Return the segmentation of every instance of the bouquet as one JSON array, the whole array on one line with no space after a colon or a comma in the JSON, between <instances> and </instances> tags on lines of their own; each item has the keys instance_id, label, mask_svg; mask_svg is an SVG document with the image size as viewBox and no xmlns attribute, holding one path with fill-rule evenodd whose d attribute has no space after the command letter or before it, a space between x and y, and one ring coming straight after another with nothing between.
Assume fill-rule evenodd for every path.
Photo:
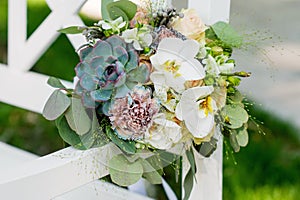
<instances>
[{"instance_id":1,"label":"bouquet","mask_svg":"<svg viewBox=\"0 0 300 200\"><path fill-rule=\"evenodd\" d=\"M161 184L164 167L172 163L177 163L181 155L186 155L191 166L189 172L192 177L195 173L195 153L200 154L205 157L209 157L217 147L217 141L223 138L228 139L235 152L248 144L247 122L248 114L244 107L243 98L237 87L240 83L242 77L248 77L250 73L235 70L235 61L230 58L234 47L241 47L242 39L226 22L218 22L210 26L204 24L194 9L186 9L179 12L165 1L149 1L139 5L127 0L111 1L102 1L102 15L103 19L91 26L80 27L74 26L59 30L63 33L72 34L82 33L88 41L79 50L80 61L76 67L75 89L66 88L57 78L49 78L48 83L52 86L57 88L49 98L42 113L48 120L55 120L60 135L64 141L74 147L82 150L98 147L111 143L118 149L118 153L107 162L112 182L122 186L127 186L136 182L142 177L154 184Z\"/></svg>"}]
</instances>

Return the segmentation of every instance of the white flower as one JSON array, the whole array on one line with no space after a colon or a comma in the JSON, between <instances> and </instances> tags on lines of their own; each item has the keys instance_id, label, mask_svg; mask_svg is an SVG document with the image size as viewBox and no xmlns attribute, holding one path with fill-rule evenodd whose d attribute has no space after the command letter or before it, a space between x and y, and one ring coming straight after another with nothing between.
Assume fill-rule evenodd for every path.
<instances>
[{"instance_id":1,"label":"white flower","mask_svg":"<svg viewBox=\"0 0 300 200\"><path fill-rule=\"evenodd\" d=\"M182 12L184 16L183 18L175 18L171 23L171 27L177 31L178 31L187 37L187 38L192 39L199 41L200 41L205 37L204 33L207 28L202 21L199 16L197 11L194 9L185 9L187 10L182 10Z\"/></svg>"},{"instance_id":2,"label":"white flower","mask_svg":"<svg viewBox=\"0 0 300 200\"><path fill-rule=\"evenodd\" d=\"M172 121L166 119L164 114L160 113L155 117L153 121L153 126L148 130L150 131L146 132L144 141L150 144L154 147L160 149L169 149L175 144L179 142L182 137L181 131L181 127L179 125Z\"/></svg>"},{"instance_id":3,"label":"white flower","mask_svg":"<svg viewBox=\"0 0 300 200\"><path fill-rule=\"evenodd\" d=\"M156 54L150 57L150 60L155 70L151 75L150 78L153 83L158 85L159 84L163 85L164 84L172 88L177 92L181 93L185 90L184 84L186 81L193 80L199 80L205 78L205 73L204 69L202 65L195 57L199 50L199 43L193 40L187 40L183 41L177 38L164 38L159 44ZM164 80L161 82L154 82L157 80L153 77L163 74Z\"/></svg>"},{"instance_id":4,"label":"white flower","mask_svg":"<svg viewBox=\"0 0 300 200\"><path fill-rule=\"evenodd\" d=\"M159 101L163 106L171 112L174 113L175 111L176 106L179 99L178 95L172 89L166 85L165 80L164 74L162 73L155 73L152 77L152 81L155 83L160 83L158 84L154 84L154 95Z\"/></svg>"},{"instance_id":5,"label":"white flower","mask_svg":"<svg viewBox=\"0 0 300 200\"><path fill-rule=\"evenodd\" d=\"M212 130L214 126L214 112L217 108L215 101L209 96L214 90L212 86L203 86L201 87L196 87L188 89L182 93L182 97L177 105L175 113L177 118L182 121L184 121L187 128L194 137L199 138L203 138L207 136Z\"/></svg>"},{"instance_id":6,"label":"white flower","mask_svg":"<svg viewBox=\"0 0 300 200\"><path fill-rule=\"evenodd\" d=\"M210 55L209 54L207 58L203 60L203 62L205 65L205 71L206 69L207 73L212 74L216 76L217 76L221 73L230 73L234 67L234 63L228 63L224 62L229 58L227 56L223 55L217 56L216 59L214 58Z\"/></svg>"},{"instance_id":7,"label":"white flower","mask_svg":"<svg viewBox=\"0 0 300 200\"><path fill-rule=\"evenodd\" d=\"M110 22L103 20L99 21L97 25L104 29L104 30L108 30L112 29L114 31L124 28L126 26L126 22L125 20L124 22L122 17L118 17L118 18L112 21L108 21Z\"/></svg>"},{"instance_id":8,"label":"white flower","mask_svg":"<svg viewBox=\"0 0 300 200\"><path fill-rule=\"evenodd\" d=\"M128 43L132 43L133 41L133 45L136 50L143 50L143 48L148 47L151 45L152 41L152 37L147 28L143 28L139 30L137 29L139 28L135 28L131 29L128 29L123 32L121 37L124 38L125 42Z\"/></svg>"}]
</instances>

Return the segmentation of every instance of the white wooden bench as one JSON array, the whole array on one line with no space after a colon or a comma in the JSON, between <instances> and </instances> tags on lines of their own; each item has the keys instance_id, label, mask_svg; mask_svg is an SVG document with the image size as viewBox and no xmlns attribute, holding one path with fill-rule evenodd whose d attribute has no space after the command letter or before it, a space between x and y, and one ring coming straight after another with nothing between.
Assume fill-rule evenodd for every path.
<instances>
[{"instance_id":1,"label":"white wooden bench","mask_svg":"<svg viewBox=\"0 0 300 200\"><path fill-rule=\"evenodd\" d=\"M109 144L103 147L86 151L79 151L70 147L40 158L32 154L0 142L0 199L42 200L47 199L145 199L148 198L101 181L94 181L108 174L108 170L105 165L95 164L99 157L109 157L113 155L113 147ZM34 33L26 40L27 30L26 0L9 0L8 29L8 65L0 64L0 101L35 112L41 113L45 103L53 89L46 84L48 76L28 71L55 40L59 36L58 29L73 25L84 25L77 13L87 0L46 0L52 11ZM217 151L209 158L198 158L197 164L199 169L197 175L197 181L196 186L192 192L190 199L206 199L215 200L222 199L222 141L220 141ZM211 24L219 20L228 21L229 17L230 0L173 0L174 6L195 8L206 23ZM75 49L86 42L81 35L67 35ZM68 81L63 83L72 86Z\"/></svg>"}]
</instances>

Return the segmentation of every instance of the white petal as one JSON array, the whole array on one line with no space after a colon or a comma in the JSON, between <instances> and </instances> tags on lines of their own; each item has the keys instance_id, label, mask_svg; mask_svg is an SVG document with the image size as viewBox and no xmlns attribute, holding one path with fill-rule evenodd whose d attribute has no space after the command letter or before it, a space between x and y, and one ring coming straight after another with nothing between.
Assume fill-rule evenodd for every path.
<instances>
[{"instance_id":1,"label":"white petal","mask_svg":"<svg viewBox=\"0 0 300 200\"><path fill-rule=\"evenodd\" d=\"M103 23L102 26L103 29L108 30L112 28L112 26L111 25L107 23Z\"/></svg>"},{"instance_id":2,"label":"white petal","mask_svg":"<svg viewBox=\"0 0 300 200\"><path fill-rule=\"evenodd\" d=\"M158 46L158 51L161 50L166 51L172 53L177 53L175 54L179 53L182 48L183 42L181 39L177 38L166 38L162 39Z\"/></svg>"},{"instance_id":3,"label":"white petal","mask_svg":"<svg viewBox=\"0 0 300 200\"><path fill-rule=\"evenodd\" d=\"M175 111L176 118L180 120L181 121L183 121L183 114L182 105L182 101L180 101L177 105Z\"/></svg>"},{"instance_id":4,"label":"white petal","mask_svg":"<svg viewBox=\"0 0 300 200\"><path fill-rule=\"evenodd\" d=\"M155 69L159 71L162 71L163 70L160 64L159 59L159 57L156 53L154 56L153 54L150 58L150 61L152 65L154 68Z\"/></svg>"},{"instance_id":5,"label":"white petal","mask_svg":"<svg viewBox=\"0 0 300 200\"><path fill-rule=\"evenodd\" d=\"M122 23L118 25L119 30L120 29L124 27L125 27L126 23L125 21L123 22Z\"/></svg>"},{"instance_id":6,"label":"white petal","mask_svg":"<svg viewBox=\"0 0 300 200\"><path fill-rule=\"evenodd\" d=\"M141 46L137 40L133 40L133 47L137 50L143 50Z\"/></svg>"},{"instance_id":7,"label":"white petal","mask_svg":"<svg viewBox=\"0 0 300 200\"><path fill-rule=\"evenodd\" d=\"M122 37L124 38L131 39L136 39L137 35L137 29L129 29L127 30L122 33Z\"/></svg>"},{"instance_id":8,"label":"white petal","mask_svg":"<svg viewBox=\"0 0 300 200\"><path fill-rule=\"evenodd\" d=\"M204 78L205 76L205 71L202 65L199 61L195 60L190 60L187 62L182 62L180 67L178 71L178 73L182 75L185 80L199 80Z\"/></svg>"},{"instance_id":9,"label":"white petal","mask_svg":"<svg viewBox=\"0 0 300 200\"><path fill-rule=\"evenodd\" d=\"M220 64L219 68L222 73L231 73L232 69L233 71L234 65L233 63L225 63L221 65Z\"/></svg>"},{"instance_id":10,"label":"white petal","mask_svg":"<svg viewBox=\"0 0 300 200\"><path fill-rule=\"evenodd\" d=\"M150 144L156 148L161 149L168 149L172 147L172 145L180 140L182 136L181 133L181 127L174 122L165 119L164 115L159 113L158 118L154 119L154 123L157 128L153 130L150 129L151 133L146 133L145 137L145 141L150 143Z\"/></svg>"},{"instance_id":11,"label":"white petal","mask_svg":"<svg viewBox=\"0 0 300 200\"><path fill-rule=\"evenodd\" d=\"M202 138L207 136L212 130L214 126L214 116L211 114L204 118L200 118L199 116L195 115L196 113L191 114L186 120L185 118L185 123L187 128L191 133L194 137L198 138Z\"/></svg>"},{"instance_id":12,"label":"white petal","mask_svg":"<svg viewBox=\"0 0 300 200\"><path fill-rule=\"evenodd\" d=\"M180 93L182 93L185 89L184 83L187 81L181 76L177 76L172 73L168 72L163 73L165 74L166 80L166 84L177 92Z\"/></svg>"},{"instance_id":13,"label":"white petal","mask_svg":"<svg viewBox=\"0 0 300 200\"><path fill-rule=\"evenodd\" d=\"M152 42L152 38L151 34L146 34L144 35L142 36L144 37L140 37L141 39L142 44L148 47L150 46Z\"/></svg>"},{"instance_id":14,"label":"white petal","mask_svg":"<svg viewBox=\"0 0 300 200\"><path fill-rule=\"evenodd\" d=\"M206 65L205 64L205 69L208 73L216 75L219 75L220 73L219 67L215 59L210 55L208 55L208 58L204 61Z\"/></svg>"},{"instance_id":15,"label":"white petal","mask_svg":"<svg viewBox=\"0 0 300 200\"><path fill-rule=\"evenodd\" d=\"M200 44L194 40L185 40L184 42L183 40L183 45L179 53L180 53L180 55L187 58L192 59L195 57L199 50L200 46Z\"/></svg>"},{"instance_id":16,"label":"white petal","mask_svg":"<svg viewBox=\"0 0 300 200\"><path fill-rule=\"evenodd\" d=\"M181 101L186 104L189 104L193 102L195 103L197 100L205 97L212 93L214 89L213 90L213 86L203 86L201 87L197 87L191 88L187 90L185 90L182 94Z\"/></svg>"}]
</instances>

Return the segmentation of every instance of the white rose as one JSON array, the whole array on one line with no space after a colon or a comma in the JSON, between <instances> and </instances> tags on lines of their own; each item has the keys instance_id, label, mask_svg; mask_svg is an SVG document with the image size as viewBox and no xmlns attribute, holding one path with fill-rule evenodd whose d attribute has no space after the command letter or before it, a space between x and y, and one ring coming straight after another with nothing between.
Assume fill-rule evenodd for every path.
<instances>
[{"instance_id":1,"label":"white rose","mask_svg":"<svg viewBox=\"0 0 300 200\"><path fill-rule=\"evenodd\" d=\"M206 27L205 25L200 18L196 10L194 9L185 9L187 10L183 10L184 17L175 19L171 24L171 27L176 30L178 31L190 39L198 40L199 41L205 35L203 34L206 29Z\"/></svg>"}]
</instances>

